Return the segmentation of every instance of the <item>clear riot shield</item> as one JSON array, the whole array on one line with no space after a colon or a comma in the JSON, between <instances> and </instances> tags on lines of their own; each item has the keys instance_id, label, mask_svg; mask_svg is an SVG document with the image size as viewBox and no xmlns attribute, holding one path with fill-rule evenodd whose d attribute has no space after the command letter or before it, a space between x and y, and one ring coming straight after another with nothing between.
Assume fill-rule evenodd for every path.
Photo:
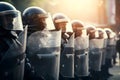
<instances>
[{"instance_id":1,"label":"clear riot shield","mask_svg":"<svg viewBox=\"0 0 120 80\"><path fill-rule=\"evenodd\" d=\"M101 69L101 65L102 61L101 63L102 59L102 49L101 51L102 47L103 49L104 39L92 39L91 41L90 39L89 46L90 46L89 49L89 65L90 69L96 71L100 71Z\"/></svg>"},{"instance_id":2,"label":"clear riot shield","mask_svg":"<svg viewBox=\"0 0 120 80\"><path fill-rule=\"evenodd\" d=\"M89 67L88 62L88 55L89 41L89 37L87 36L81 36L83 37L79 37L75 38L75 42L74 40L75 46L75 58L74 65L75 71L75 75L79 77L82 76L88 76L89 72L88 71Z\"/></svg>"},{"instance_id":3,"label":"clear riot shield","mask_svg":"<svg viewBox=\"0 0 120 80\"><path fill-rule=\"evenodd\" d=\"M2 70L6 73L4 74L9 74L7 75L11 74L10 80L23 80L24 73L24 69L25 57L26 43L27 31L27 27L26 27L23 32L20 33L19 36L18 40L14 41L13 42L13 43L8 46L10 46L8 50L8 52L7 50L3 58L2 59L0 64L1 68L4 68ZM9 41L6 42L9 43Z\"/></svg>"},{"instance_id":4,"label":"clear riot shield","mask_svg":"<svg viewBox=\"0 0 120 80\"><path fill-rule=\"evenodd\" d=\"M104 39L104 43L102 51L102 64L100 65L105 65L106 52L107 43L107 39Z\"/></svg>"},{"instance_id":5,"label":"clear riot shield","mask_svg":"<svg viewBox=\"0 0 120 80\"><path fill-rule=\"evenodd\" d=\"M61 58L60 63L60 74L64 77L73 78L74 76L74 49L73 51L74 47L74 33L73 33L66 44L64 44L63 51L62 49L60 60Z\"/></svg>"},{"instance_id":6,"label":"clear riot shield","mask_svg":"<svg viewBox=\"0 0 120 80\"><path fill-rule=\"evenodd\" d=\"M108 37L105 31L106 30L103 30L104 42L103 48L102 51L102 64L100 65L105 65L106 52L107 43L107 39Z\"/></svg>"},{"instance_id":7,"label":"clear riot shield","mask_svg":"<svg viewBox=\"0 0 120 80\"><path fill-rule=\"evenodd\" d=\"M58 80L59 75L59 71L60 57L60 53L61 37L61 31L39 31L32 33L28 38L27 49L28 55L32 65L33 66L36 73L36 76L42 77L46 80Z\"/></svg>"},{"instance_id":8,"label":"clear riot shield","mask_svg":"<svg viewBox=\"0 0 120 80\"><path fill-rule=\"evenodd\" d=\"M107 39L107 43L106 54L106 58L108 59L112 59L114 52L113 48L114 50L114 46L115 42L114 44L114 38L109 38L111 39Z\"/></svg>"}]
</instances>

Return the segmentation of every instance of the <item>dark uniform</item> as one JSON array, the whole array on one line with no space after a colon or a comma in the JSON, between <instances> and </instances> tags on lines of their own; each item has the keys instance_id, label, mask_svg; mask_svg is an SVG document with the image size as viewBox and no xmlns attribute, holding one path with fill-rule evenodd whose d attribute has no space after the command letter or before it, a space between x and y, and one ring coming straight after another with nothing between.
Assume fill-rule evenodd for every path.
<instances>
[{"instance_id":1,"label":"dark uniform","mask_svg":"<svg viewBox=\"0 0 120 80\"><path fill-rule=\"evenodd\" d=\"M67 29L68 27L67 26L69 22L68 17L62 13L57 13L53 15L53 21L55 26L55 30L62 30L62 37L61 35L62 38L61 43L62 41L61 45L61 49L60 64L60 80L68 79L73 78L74 78L74 34L73 33L69 31L67 33ZM70 25L69 28L70 30Z\"/></svg>"},{"instance_id":2,"label":"dark uniform","mask_svg":"<svg viewBox=\"0 0 120 80\"><path fill-rule=\"evenodd\" d=\"M99 74L101 70L102 56L102 52L104 41L103 37L97 33L99 33L99 31L97 31L97 29L93 26L89 26L87 29L87 30L89 37L89 67L90 73L92 76L92 80L100 79L99 76Z\"/></svg>"},{"instance_id":3,"label":"dark uniform","mask_svg":"<svg viewBox=\"0 0 120 80\"><path fill-rule=\"evenodd\" d=\"M114 48L113 50L114 46L113 42L114 44L114 39L112 34L112 30L110 29L105 29L106 35L107 33L107 38L106 51L105 64L103 68L102 68L104 72L103 72L105 77L107 78L111 76L113 76L113 75L109 73L109 68L111 68L113 66L112 61L113 56L114 52L113 54L114 50Z\"/></svg>"},{"instance_id":4,"label":"dark uniform","mask_svg":"<svg viewBox=\"0 0 120 80\"><path fill-rule=\"evenodd\" d=\"M74 43L75 47L74 45L75 53L74 64L74 68L75 72L74 73L76 78L75 79L79 78L83 80L89 79L88 78L89 73L88 70L89 69L88 62L88 54L89 42L89 38L86 32L86 28L85 30L84 26L83 22L82 22L78 20L74 20L71 22L73 30L75 33L75 37L74 41L75 45Z\"/></svg>"},{"instance_id":5,"label":"dark uniform","mask_svg":"<svg viewBox=\"0 0 120 80\"><path fill-rule=\"evenodd\" d=\"M39 7L30 7L26 9L25 9L23 13L23 18L25 26L26 25L28 25L28 37L26 53L27 54L25 70L25 80L58 80L59 74L60 52L60 48L61 32L59 31L50 31L47 29L47 25L49 27L52 25L48 25L46 21L48 19L48 15L46 11ZM52 19L51 20L52 22ZM55 37L56 36L58 37Z\"/></svg>"},{"instance_id":6,"label":"dark uniform","mask_svg":"<svg viewBox=\"0 0 120 80\"><path fill-rule=\"evenodd\" d=\"M22 21L21 19L21 15L19 11L12 5L6 2L0 2L0 80L23 80L24 71L24 67L25 51L26 43L25 45L26 41L25 43L26 36L26 32L21 32L22 31L23 31ZM19 35L17 35L16 31L20 31Z\"/></svg>"},{"instance_id":7,"label":"dark uniform","mask_svg":"<svg viewBox=\"0 0 120 80\"><path fill-rule=\"evenodd\" d=\"M105 80L105 78L103 74L104 72L102 69L102 68L105 64L105 59L106 53L105 52L106 44L106 40L107 36L105 32L102 28L97 28L98 34L98 39L99 39L103 40L103 44L102 42L100 43L104 45L103 46L101 49L102 56L101 59L101 64L100 68L101 68L99 72L98 73L97 75L96 73L96 78L98 78L98 80Z\"/></svg>"}]
</instances>

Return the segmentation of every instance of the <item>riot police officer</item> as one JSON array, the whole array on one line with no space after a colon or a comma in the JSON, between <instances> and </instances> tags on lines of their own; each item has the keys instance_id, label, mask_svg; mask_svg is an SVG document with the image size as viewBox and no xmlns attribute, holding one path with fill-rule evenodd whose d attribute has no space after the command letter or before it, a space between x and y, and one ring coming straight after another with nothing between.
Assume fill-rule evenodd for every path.
<instances>
[{"instance_id":1,"label":"riot police officer","mask_svg":"<svg viewBox=\"0 0 120 80\"><path fill-rule=\"evenodd\" d=\"M55 30L62 30L62 36L61 36L62 38L61 43L62 41L61 45L61 49L60 64L60 80L68 79L73 78L74 78L74 50L73 52L74 45L74 41L73 43L74 39L74 35L73 32L69 31L66 31L69 29L67 28L72 29L72 27L69 21L69 19L65 14L61 13L56 13L54 14L53 15L53 21L55 26Z\"/></svg>"},{"instance_id":2,"label":"riot police officer","mask_svg":"<svg viewBox=\"0 0 120 80\"><path fill-rule=\"evenodd\" d=\"M108 28L106 28L104 29L107 35L107 39L106 50L106 55L105 60L104 73L105 77L107 78L111 76L113 76L113 75L109 73L109 68L111 68L113 66L112 61L113 54L114 50L113 51L114 40L114 36L112 34L112 30Z\"/></svg>"},{"instance_id":3,"label":"riot police officer","mask_svg":"<svg viewBox=\"0 0 120 80\"><path fill-rule=\"evenodd\" d=\"M72 20L71 22L73 30L75 33L75 37L74 41L75 45L74 43L75 47L74 45L75 49L74 47L75 51L74 66L75 74L76 78L75 79L79 78L83 80L88 80L88 74L89 76L88 67L89 69L88 62L88 54L89 42L89 38L86 32L86 28L85 30L84 26L83 22L79 21L81 20Z\"/></svg>"},{"instance_id":4,"label":"riot police officer","mask_svg":"<svg viewBox=\"0 0 120 80\"><path fill-rule=\"evenodd\" d=\"M22 32L23 31L23 27L21 17L20 11L16 10L16 8L12 5L10 3L4 2L0 2L0 80L23 80L24 67L25 51L26 32ZM16 32L16 31L20 31L21 33L18 36Z\"/></svg>"},{"instance_id":5,"label":"riot police officer","mask_svg":"<svg viewBox=\"0 0 120 80\"><path fill-rule=\"evenodd\" d=\"M61 33L60 31L56 32L49 31L47 28L47 26L49 27L52 25L48 25L46 21L47 19L48 21L48 16L49 16L47 12L41 8L36 6L34 7L29 7L23 11L23 17L24 25L28 25L28 37L26 53L27 54L25 70L25 80L58 80L59 74L59 67L60 47ZM52 22L52 17L51 20ZM53 37L56 36L58 37Z\"/></svg>"},{"instance_id":6,"label":"riot police officer","mask_svg":"<svg viewBox=\"0 0 120 80\"><path fill-rule=\"evenodd\" d=\"M96 26L90 26L92 25L88 26L87 31L87 32L89 35L89 67L90 73L92 76L92 80L96 80L96 79L100 80L99 73L100 75L101 68L102 54L102 50L104 42L104 40L102 36L101 37L100 32L98 32L96 28L94 27Z\"/></svg>"},{"instance_id":7,"label":"riot police officer","mask_svg":"<svg viewBox=\"0 0 120 80\"><path fill-rule=\"evenodd\" d=\"M62 43L67 43L68 41L67 37L68 39L69 37L68 33L66 33L67 28L66 24L67 26L68 20L67 16L61 13L55 13L57 14L53 14L53 21L55 26L55 30L62 30Z\"/></svg>"},{"instance_id":8,"label":"riot police officer","mask_svg":"<svg viewBox=\"0 0 120 80\"><path fill-rule=\"evenodd\" d=\"M112 62L114 66L117 62L116 60L117 56L116 44L117 40L117 35L114 31L112 34L114 39L113 44L113 59L111 60L114 62Z\"/></svg>"},{"instance_id":9,"label":"riot police officer","mask_svg":"<svg viewBox=\"0 0 120 80\"><path fill-rule=\"evenodd\" d=\"M107 41L106 43L107 36L105 31L103 31L105 30L101 28L97 28L98 34L98 39L104 39L103 46L103 48L101 48L102 55L101 66L101 70L100 70L98 78L102 79L100 80L105 80L106 78L104 76L104 68L103 70L105 63L106 51L105 52L106 48ZM101 44L102 44L102 43L101 42Z\"/></svg>"}]
</instances>

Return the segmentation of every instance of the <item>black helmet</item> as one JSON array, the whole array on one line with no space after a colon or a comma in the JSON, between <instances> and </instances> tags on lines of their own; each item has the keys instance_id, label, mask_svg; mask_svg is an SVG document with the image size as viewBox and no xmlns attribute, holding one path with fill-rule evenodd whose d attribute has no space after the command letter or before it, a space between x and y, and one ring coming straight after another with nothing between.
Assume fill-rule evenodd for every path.
<instances>
[{"instance_id":1,"label":"black helmet","mask_svg":"<svg viewBox=\"0 0 120 80\"><path fill-rule=\"evenodd\" d=\"M73 32L75 32L75 37L81 36L83 32L82 32L84 28L83 22L82 22L79 20L73 20L71 21Z\"/></svg>"},{"instance_id":2,"label":"black helmet","mask_svg":"<svg viewBox=\"0 0 120 80\"><path fill-rule=\"evenodd\" d=\"M12 5L6 2L0 2L0 12L5 11L12 10L16 10L16 8Z\"/></svg>"},{"instance_id":3,"label":"black helmet","mask_svg":"<svg viewBox=\"0 0 120 80\"><path fill-rule=\"evenodd\" d=\"M113 31L109 28L106 28L104 29L108 37L108 38L112 38L111 37Z\"/></svg>"},{"instance_id":4,"label":"black helmet","mask_svg":"<svg viewBox=\"0 0 120 80\"><path fill-rule=\"evenodd\" d=\"M47 17L47 12L41 8L39 7L29 7L25 9L23 13L23 16L28 17L29 17L36 14L41 14L38 16L43 17Z\"/></svg>"},{"instance_id":5,"label":"black helmet","mask_svg":"<svg viewBox=\"0 0 120 80\"><path fill-rule=\"evenodd\" d=\"M68 23L68 18L65 14L61 13L57 13L53 15L53 20L56 30L58 30L62 29L62 32L66 32L66 23ZM59 24L60 24L60 25L59 26Z\"/></svg>"},{"instance_id":6,"label":"black helmet","mask_svg":"<svg viewBox=\"0 0 120 80\"><path fill-rule=\"evenodd\" d=\"M97 28L98 34L98 39L106 38L104 36L104 30L101 28Z\"/></svg>"},{"instance_id":7,"label":"black helmet","mask_svg":"<svg viewBox=\"0 0 120 80\"><path fill-rule=\"evenodd\" d=\"M93 39L96 38L96 30L95 26L91 25L87 25L86 30L87 28L87 35L89 35L89 39Z\"/></svg>"},{"instance_id":8,"label":"black helmet","mask_svg":"<svg viewBox=\"0 0 120 80\"><path fill-rule=\"evenodd\" d=\"M38 15L38 17L45 17L46 19L47 15L47 12L41 8L39 7L30 7L26 8L23 12L23 19L25 19L25 21L28 21L29 18L32 18L36 15ZM27 24L29 24L28 22Z\"/></svg>"},{"instance_id":9,"label":"black helmet","mask_svg":"<svg viewBox=\"0 0 120 80\"><path fill-rule=\"evenodd\" d=\"M74 20L72 21L71 22L74 33L76 30L83 30L84 28L83 22L82 22L79 20Z\"/></svg>"},{"instance_id":10,"label":"black helmet","mask_svg":"<svg viewBox=\"0 0 120 80\"><path fill-rule=\"evenodd\" d=\"M37 7L33 6L35 7L30 7L26 8L23 12L23 24L25 25L29 25L28 28L32 27L30 28L34 29L37 28L35 29L39 29L43 30L43 28L45 28L46 24L46 22L40 22L40 19L43 18L44 18L44 19L48 17L47 12L41 8L39 7ZM43 27L41 27L42 25ZM33 28L33 26L34 26L34 27Z\"/></svg>"},{"instance_id":11,"label":"black helmet","mask_svg":"<svg viewBox=\"0 0 120 80\"><path fill-rule=\"evenodd\" d=\"M4 28L2 29L11 30L23 30L22 21L21 19L21 15L19 11L17 10L16 9L14 6L9 3L5 2L0 2L0 27Z\"/></svg>"},{"instance_id":12,"label":"black helmet","mask_svg":"<svg viewBox=\"0 0 120 80\"><path fill-rule=\"evenodd\" d=\"M95 26L91 25L87 25L86 27L87 33L88 34L94 33L96 30Z\"/></svg>"},{"instance_id":13,"label":"black helmet","mask_svg":"<svg viewBox=\"0 0 120 80\"><path fill-rule=\"evenodd\" d=\"M113 31L109 28L106 28L104 29L107 34L111 34L112 32Z\"/></svg>"},{"instance_id":14,"label":"black helmet","mask_svg":"<svg viewBox=\"0 0 120 80\"><path fill-rule=\"evenodd\" d=\"M57 13L53 15L53 19L54 23L59 23L64 22L68 22L68 19L66 15L62 13Z\"/></svg>"}]
</instances>

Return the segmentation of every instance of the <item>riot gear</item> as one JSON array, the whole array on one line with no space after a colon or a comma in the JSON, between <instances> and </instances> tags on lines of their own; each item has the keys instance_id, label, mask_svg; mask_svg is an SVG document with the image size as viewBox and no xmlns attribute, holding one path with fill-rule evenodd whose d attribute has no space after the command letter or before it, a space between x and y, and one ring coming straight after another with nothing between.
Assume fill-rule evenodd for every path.
<instances>
[{"instance_id":1,"label":"riot gear","mask_svg":"<svg viewBox=\"0 0 120 80\"><path fill-rule=\"evenodd\" d=\"M64 42L66 43L68 38L69 39L70 37L69 35L71 35L72 32L72 26L71 26L69 18L65 14L62 13L57 13L53 15L53 21L55 26L55 30L62 30L62 38L63 40L62 41L63 44ZM68 29L70 29L68 30ZM70 30L70 31L69 30ZM68 33L67 33L68 32ZM69 34L70 33L70 34Z\"/></svg>"},{"instance_id":2,"label":"riot gear","mask_svg":"<svg viewBox=\"0 0 120 80\"><path fill-rule=\"evenodd\" d=\"M41 8L37 7L28 7L28 8L24 10L23 15L23 21L24 25L28 25L28 30L30 31L32 31L35 30L33 31L42 30L46 28L46 19L48 16L46 11Z\"/></svg>"},{"instance_id":3,"label":"riot gear","mask_svg":"<svg viewBox=\"0 0 120 80\"><path fill-rule=\"evenodd\" d=\"M99 34L98 39L104 39L103 48L101 48L102 56L101 62L101 66L100 77L101 75L100 79L105 79L105 75L104 72L105 74L104 70L105 72L104 68L106 59L105 60L106 56L106 48L107 44L106 46L107 42L107 35L105 31L103 31L105 30L101 28L97 28L98 34Z\"/></svg>"},{"instance_id":4,"label":"riot gear","mask_svg":"<svg viewBox=\"0 0 120 80\"><path fill-rule=\"evenodd\" d=\"M74 39L73 41L74 37L74 34L72 32L68 31L68 29L72 29L72 27L70 21L68 17L62 13L57 13L53 15L53 21L55 26L55 30L62 30L62 41L60 42L62 42L61 46L61 50L60 65L60 79L63 80L62 78L73 78L74 76L74 54L72 53L74 53L73 49L74 45Z\"/></svg>"},{"instance_id":5,"label":"riot gear","mask_svg":"<svg viewBox=\"0 0 120 80\"><path fill-rule=\"evenodd\" d=\"M98 34L99 34L98 39L100 39L104 38L104 43L102 51L102 67L105 63L105 62L106 50L105 52L107 41L106 43L107 39L106 41L107 37L107 35L105 31L103 31L105 30L101 28L97 28Z\"/></svg>"},{"instance_id":6,"label":"riot gear","mask_svg":"<svg viewBox=\"0 0 120 80\"><path fill-rule=\"evenodd\" d=\"M112 59L114 51L113 48L114 50L114 37L112 33L114 32L109 28L106 28L104 29L107 35L106 48L106 55L105 59L104 72L105 77L109 78L108 77L113 75L109 73L109 68L111 68L113 66L112 61Z\"/></svg>"},{"instance_id":7,"label":"riot gear","mask_svg":"<svg viewBox=\"0 0 120 80\"><path fill-rule=\"evenodd\" d=\"M23 80L24 70L25 53L26 45L26 41L27 28L26 26L25 30L18 35L17 35L16 31L18 30L22 31L23 30L23 26L22 25L20 13L15 7L10 4L6 2L0 2L0 33L1 31L0 36L1 41L0 44L0 80Z\"/></svg>"},{"instance_id":8,"label":"riot gear","mask_svg":"<svg viewBox=\"0 0 120 80\"><path fill-rule=\"evenodd\" d=\"M115 32L113 32L114 39L113 50L113 62L114 66L117 62L116 60L117 56L116 44L117 40L117 36Z\"/></svg>"},{"instance_id":9,"label":"riot gear","mask_svg":"<svg viewBox=\"0 0 120 80\"><path fill-rule=\"evenodd\" d=\"M65 32L66 30L66 25L68 21L67 16L63 15L65 14L59 13L57 13L53 15L53 21L55 25L56 30L58 30L62 29L62 32Z\"/></svg>"},{"instance_id":10,"label":"riot gear","mask_svg":"<svg viewBox=\"0 0 120 80\"><path fill-rule=\"evenodd\" d=\"M104 33L102 29L101 28L97 28L98 34L98 39L100 39L104 38Z\"/></svg>"},{"instance_id":11,"label":"riot gear","mask_svg":"<svg viewBox=\"0 0 120 80\"><path fill-rule=\"evenodd\" d=\"M107 54L106 54L106 57L107 59L112 59L112 56L113 56L114 35L113 35L113 31L111 29L107 28L105 29L105 31L108 37L108 39L107 39ZM109 50L110 52L108 52ZM109 49L110 49L110 50Z\"/></svg>"},{"instance_id":12,"label":"riot gear","mask_svg":"<svg viewBox=\"0 0 120 80\"><path fill-rule=\"evenodd\" d=\"M29 60L26 64L27 64L25 67L26 72L25 73L25 79L30 80L28 79L37 80L42 80L40 79L47 80L58 80L59 74L60 55L61 33L61 31L55 31L53 30L51 31L46 28L47 26L50 27L50 25L46 22L49 17L49 15L47 15L46 11L38 7L30 7L26 9L25 10L23 13L23 19L25 19L25 25L28 25L28 33L29 31L28 38L27 47L26 51L27 57ZM32 65L30 66L29 67L29 62ZM51 17L51 21L52 23L52 18ZM53 37L56 36L58 37ZM30 73L32 74L27 74ZM50 24L52 25L54 24Z\"/></svg>"},{"instance_id":13,"label":"riot gear","mask_svg":"<svg viewBox=\"0 0 120 80\"><path fill-rule=\"evenodd\" d=\"M93 39L97 37L96 33L96 29L95 26L91 25L88 25L86 26L87 30L87 35L89 35L89 39Z\"/></svg>"},{"instance_id":14,"label":"riot gear","mask_svg":"<svg viewBox=\"0 0 120 80\"><path fill-rule=\"evenodd\" d=\"M58 23L65 22L67 23L68 22L67 17L67 16L62 13L57 13L53 15L53 19L54 23Z\"/></svg>"},{"instance_id":15,"label":"riot gear","mask_svg":"<svg viewBox=\"0 0 120 80\"><path fill-rule=\"evenodd\" d=\"M71 22L73 30L75 33L75 37L80 36L82 35L82 31L84 28L83 23L78 20L74 20Z\"/></svg>"},{"instance_id":16,"label":"riot gear","mask_svg":"<svg viewBox=\"0 0 120 80\"><path fill-rule=\"evenodd\" d=\"M112 38L113 37L112 34L112 30L108 28L106 28L104 29L108 37L108 39Z\"/></svg>"},{"instance_id":17,"label":"riot gear","mask_svg":"<svg viewBox=\"0 0 120 80\"><path fill-rule=\"evenodd\" d=\"M89 38L84 27L83 22L81 22L78 20L74 20L71 22L73 30L75 33L74 45L75 53L74 64L75 76L79 78L83 78L84 76L84 78L88 76L89 72L88 71L88 54L89 42Z\"/></svg>"},{"instance_id":18,"label":"riot gear","mask_svg":"<svg viewBox=\"0 0 120 80\"><path fill-rule=\"evenodd\" d=\"M102 51L104 43L104 40L102 36L101 35L101 31L96 29L95 27L88 27L87 30L89 37L89 67L90 73L92 76L93 80L96 80L97 78L100 79L100 75L99 74L101 70L102 56Z\"/></svg>"},{"instance_id":19,"label":"riot gear","mask_svg":"<svg viewBox=\"0 0 120 80\"><path fill-rule=\"evenodd\" d=\"M21 19L21 15L19 11L18 10L17 11L15 7L10 4L5 2L1 2L0 5L0 25L3 29L8 30L23 30L22 22Z\"/></svg>"}]
</instances>

